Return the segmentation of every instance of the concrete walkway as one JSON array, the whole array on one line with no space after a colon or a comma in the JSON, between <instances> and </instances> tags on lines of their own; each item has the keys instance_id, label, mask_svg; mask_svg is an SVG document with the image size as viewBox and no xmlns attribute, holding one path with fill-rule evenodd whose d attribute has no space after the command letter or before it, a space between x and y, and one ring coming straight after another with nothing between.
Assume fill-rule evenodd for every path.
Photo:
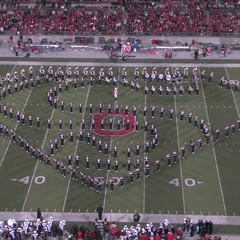
<instances>
[{"instance_id":1,"label":"concrete walkway","mask_svg":"<svg viewBox=\"0 0 240 240\"><path fill-rule=\"evenodd\" d=\"M140 212L141 218L141 222L145 223L150 222L154 223L158 223L164 222L164 219L168 219L169 222L174 223L182 224L184 218L189 217L192 219L193 223L197 223L199 219L211 221L215 224L222 225L239 225L240 228L240 216L226 216L218 215L220 216L208 215L190 215L158 214L141 214ZM81 213L67 212L43 212L42 214L45 219L49 218L50 215L53 215L55 221L65 220L69 222L90 222L94 221L97 216L97 213ZM13 218L17 221L22 221L27 218L31 221L36 221L36 212L0 212L0 220L8 220L9 218ZM106 216L109 221L119 222L126 223L133 223L133 213L105 213L102 215Z\"/></svg>"}]
</instances>

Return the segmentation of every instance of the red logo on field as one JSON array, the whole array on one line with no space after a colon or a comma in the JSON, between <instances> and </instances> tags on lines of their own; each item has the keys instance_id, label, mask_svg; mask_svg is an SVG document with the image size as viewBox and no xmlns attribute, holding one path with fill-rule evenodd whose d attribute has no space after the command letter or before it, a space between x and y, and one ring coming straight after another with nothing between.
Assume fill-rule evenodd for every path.
<instances>
[{"instance_id":1,"label":"red logo on field","mask_svg":"<svg viewBox=\"0 0 240 240\"><path fill-rule=\"evenodd\" d=\"M91 129L91 131L98 135L103 136L123 136L128 135L134 133L135 129L135 118L132 113L128 113L128 115L125 115L125 112L119 112L117 115L114 111L110 114L107 113L109 112L103 112L101 113L97 113L93 115L93 119L95 123L95 128L93 129ZM123 118L123 125L120 130L115 129L117 128L111 129L102 129L101 123L102 123L107 116L114 118L114 117L118 117ZM129 119L129 129L127 129L127 123ZM115 127L116 126L116 122L114 122ZM109 124L105 122L105 126L107 124Z\"/></svg>"}]
</instances>

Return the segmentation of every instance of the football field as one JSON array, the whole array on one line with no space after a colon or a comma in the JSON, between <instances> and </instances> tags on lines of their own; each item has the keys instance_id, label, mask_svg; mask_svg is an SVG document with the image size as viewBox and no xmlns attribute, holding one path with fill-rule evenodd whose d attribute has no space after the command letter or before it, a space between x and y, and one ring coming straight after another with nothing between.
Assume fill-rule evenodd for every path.
<instances>
[{"instance_id":1,"label":"football field","mask_svg":"<svg viewBox=\"0 0 240 240\"><path fill-rule=\"evenodd\" d=\"M0 211L34 211L40 207L42 211L59 212L94 212L99 203L103 204L105 212L122 213L134 212L145 213L213 215L240 215L238 183L240 182L240 161L240 129L237 121L240 119L240 94L233 87L234 80L239 81L240 68L213 64L208 66L188 65L188 78L179 83L167 84L171 90L167 96L166 85L156 79L151 82L142 80L141 74L144 64L129 64L126 68L128 82L134 79L135 66L139 67L140 74L139 79L140 91L125 85L121 82L124 64L112 64L113 74L117 81L118 98L114 100L113 93L114 87L113 83L106 84L104 80L99 86L98 73L102 67L106 76L111 65L89 64L88 71L95 65L96 78L92 86L88 78L81 86L82 73L85 67L84 63L78 63L80 76L76 87L71 79L66 90L66 70L70 66L74 69L76 65L62 63L61 68L65 75L65 80L58 82L52 81L46 82L45 77L37 82L41 64L35 63L33 67L34 71L34 86L24 84L20 91L21 72L24 68L28 79L30 65L0 65L1 76L5 78L7 73L11 74L11 94L8 93L6 80L2 82L0 123L8 128L10 137L5 136L4 131L0 136L0 187L2 191L0 199ZM165 73L167 67L172 75L177 67L182 74L186 66L182 64L155 65L145 67L150 74L155 66L158 74ZM199 82L199 96L195 93L193 83L193 70L197 66L197 76L204 70L206 79ZM35 149L38 156L38 149L43 149L45 162L32 157L31 151L27 152L25 148L26 142ZM103 119L105 135L93 130L92 124L92 118ZM136 114L130 122L130 130L120 135L118 131L125 128L128 117L125 113L126 105L130 115L136 108ZM210 133L210 144L207 143L200 128L200 120L203 120ZM56 109L48 104L48 90L56 88L56 93L53 97L57 103ZM66 164L66 177L57 171L54 159ZM76 170L77 181L71 178L68 163L69 154L72 158L72 165ZM225 86L219 88L219 80L223 77L232 83L228 91ZM51 156L50 146L58 138L59 145ZM157 133L158 143L154 148L152 144L153 136L151 128ZM14 71L20 76L16 93L15 90ZM25 115L25 122L17 121L17 111ZM140 178L138 181L136 170L138 157L140 161ZM15 128L17 143L11 141L11 132ZM94 189L89 189L89 177L94 177ZM87 184L82 184L81 172L87 175ZM146 157L150 166L150 175L146 176ZM130 181L128 165L134 173L133 182ZM213 84L208 84L208 75L213 72ZM65 135L64 147L60 145L60 134ZM46 154L50 156L51 168L46 165ZM101 194L95 190L97 180L101 186ZM195 143L194 155L189 144L190 140ZM172 156L172 152L177 152L177 160L175 164ZM156 171L156 160L160 160L160 171ZM25 140L23 149L20 144L19 135ZM171 154L171 167L166 158L167 154ZM80 158L79 169L75 161L77 154ZM184 88L184 93L180 96L179 89L181 84ZM120 177L124 178L124 187L120 187ZM158 91L160 84L164 88L161 96ZM181 148L186 147L185 157L183 159ZM193 91L190 96L187 89L191 84ZM41 125L37 127L36 117L40 117ZM219 140L216 140L216 129L220 130ZM96 135L96 147L93 146L92 137ZM119 161L118 171L115 171L115 160ZM229 137L226 136L225 126L229 126ZM119 114L115 114L115 105L119 105ZM102 104L103 118L99 111L99 104ZM140 146L139 158L136 152L136 145ZM86 166L86 156L90 159L88 170ZM43 68L47 71L51 63L46 63ZM111 191L110 180L114 182L114 191ZM164 108L163 118L160 117L160 108ZM101 140L103 151L99 151L99 140ZM83 141L79 137L79 131L83 131ZM143 92L145 85L149 87L148 93ZM139 130L135 131L136 122L139 122ZM62 84L62 94L59 93L59 84ZM29 116L32 116L32 128L29 123ZM150 91L153 85L156 89L154 94ZM101 162L100 169L96 162L99 158ZM197 126L194 126L194 119L197 115ZM62 131L59 127L59 120L62 120ZM203 147L199 147L199 138L201 138ZM179 117L184 110L183 122ZM60 65L53 66L54 73ZM8 112L13 108L13 118ZM73 140L69 139L71 131L73 132ZM178 93L172 93L175 85ZM117 148L117 156L114 156L114 148ZM143 127L146 121L148 125L147 130ZM64 102L64 110L61 109L61 102ZM2 92L6 86L6 97ZM73 126L72 131L69 126L70 120ZM110 171L108 171L108 160L110 160ZM154 117L151 110L155 106ZM189 123L189 113L193 115ZM108 152L103 149L106 143ZM7 108L6 117L3 108ZM52 122L48 129L48 120ZM149 151L145 148L149 142ZM170 111L174 112L171 120ZM73 111L69 111L72 103ZM85 127L81 124L85 120ZM112 127L108 124L112 120ZM146 115L143 114L146 107Z\"/></svg>"}]
</instances>

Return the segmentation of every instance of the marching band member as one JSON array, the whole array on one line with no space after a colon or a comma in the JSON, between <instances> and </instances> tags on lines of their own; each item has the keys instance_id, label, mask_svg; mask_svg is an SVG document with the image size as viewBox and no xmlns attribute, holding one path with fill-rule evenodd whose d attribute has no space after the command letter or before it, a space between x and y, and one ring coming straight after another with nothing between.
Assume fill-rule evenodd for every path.
<instances>
[{"instance_id":1,"label":"marching band member","mask_svg":"<svg viewBox=\"0 0 240 240\"><path fill-rule=\"evenodd\" d=\"M62 74L60 73L62 72L61 67L58 67L57 71L56 71L58 78L60 78Z\"/></svg>"},{"instance_id":2,"label":"marching band member","mask_svg":"<svg viewBox=\"0 0 240 240\"><path fill-rule=\"evenodd\" d=\"M211 84L212 84L213 80L213 77L214 73L212 71L209 75L208 79L208 83Z\"/></svg>"},{"instance_id":3,"label":"marching band member","mask_svg":"<svg viewBox=\"0 0 240 240\"><path fill-rule=\"evenodd\" d=\"M178 78L180 74L179 68L177 67L174 72L175 77Z\"/></svg>"},{"instance_id":4,"label":"marching band member","mask_svg":"<svg viewBox=\"0 0 240 240\"><path fill-rule=\"evenodd\" d=\"M185 67L183 72L184 76L184 79L187 79L188 77L188 67Z\"/></svg>"},{"instance_id":5,"label":"marching band member","mask_svg":"<svg viewBox=\"0 0 240 240\"><path fill-rule=\"evenodd\" d=\"M66 71L67 75L67 78L70 79L71 79L72 73L71 66L70 66L66 68L68 69Z\"/></svg>"},{"instance_id":6,"label":"marching band member","mask_svg":"<svg viewBox=\"0 0 240 240\"><path fill-rule=\"evenodd\" d=\"M102 81L104 77L105 73L104 74L104 70L102 67L99 72L99 86L101 86Z\"/></svg>"},{"instance_id":7,"label":"marching band member","mask_svg":"<svg viewBox=\"0 0 240 240\"><path fill-rule=\"evenodd\" d=\"M90 85L93 86L93 83L95 79L95 71L93 66L90 70Z\"/></svg>"},{"instance_id":8,"label":"marching band member","mask_svg":"<svg viewBox=\"0 0 240 240\"><path fill-rule=\"evenodd\" d=\"M145 77L145 81L149 80L150 75L146 70Z\"/></svg>"},{"instance_id":9,"label":"marching band member","mask_svg":"<svg viewBox=\"0 0 240 240\"><path fill-rule=\"evenodd\" d=\"M105 78L105 84L108 85L111 83L111 79L107 76Z\"/></svg>"},{"instance_id":10,"label":"marching band member","mask_svg":"<svg viewBox=\"0 0 240 240\"><path fill-rule=\"evenodd\" d=\"M164 77L163 73L160 73L158 77L159 81L163 81Z\"/></svg>"},{"instance_id":11,"label":"marching band member","mask_svg":"<svg viewBox=\"0 0 240 240\"><path fill-rule=\"evenodd\" d=\"M137 80L139 76L139 70L137 66L134 71L135 80Z\"/></svg>"},{"instance_id":12,"label":"marching band member","mask_svg":"<svg viewBox=\"0 0 240 240\"><path fill-rule=\"evenodd\" d=\"M194 89L190 86L192 85L189 85L188 90L188 94L191 95L193 90Z\"/></svg>"},{"instance_id":13,"label":"marching band member","mask_svg":"<svg viewBox=\"0 0 240 240\"><path fill-rule=\"evenodd\" d=\"M153 84L151 87L152 96L156 90L155 86Z\"/></svg>"},{"instance_id":14,"label":"marching band member","mask_svg":"<svg viewBox=\"0 0 240 240\"><path fill-rule=\"evenodd\" d=\"M93 82L95 78L95 70L93 66L90 71L91 79Z\"/></svg>"},{"instance_id":15,"label":"marching band member","mask_svg":"<svg viewBox=\"0 0 240 240\"><path fill-rule=\"evenodd\" d=\"M88 67L85 67L83 70L83 74L84 80L87 80L88 76Z\"/></svg>"},{"instance_id":16,"label":"marching band member","mask_svg":"<svg viewBox=\"0 0 240 240\"><path fill-rule=\"evenodd\" d=\"M198 72L198 68L196 66L193 70L193 73L194 79L197 78Z\"/></svg>"},{"instance_id":17,"label":"marching band member","mask_svg":"<svg viewBox=\"0 0 240 240\"><path fill-rule=\"evenodd\" d=\"M222 88L223 88L224 84L226 84L227 81L223 78L225 77L221 77L220 81L219 82L219 87Z\"/></svg>"},{"instance_id":18,"label":"marching band member","mask_svg":"<svg viewBox=\"0 0 240 240\"><path fill-rule=\"evenodd\" d=\"M239 82L240 81L237 80L233 81L233 90L234 92L238 92L239 88Z\"/></svg>"},{"instance_id":19,"label":"marching band member","mask_svg":"<svg viewBox=\"0 0 240 240\"><path fill-rule=\"evenodd\" d=\"M25 81L26 77L25 69L22 69L21 71L22 81Z\"/></svg>"},{"instance_id":20,"label":"marching band member","mask_svg":"<svg viewBox=\"0 0 240 240\"><path fill-rule=\"evenodd\" d=\"M183 78L180 71L179 70L178 66L175 70L175 78L178 79L179 83Z\"/></svg>"},{"instance_id":21,"label":"marching band member","mask_svg":"<svg viewBox=\"0 0 240 240\"><path fill-rule=\"evenodd\" d=\"M11 76L11 75L12 74L8 73L6 75L6 80L9 84L10 82L11 78L10 80Z\"/></svg>"},{"instance_id":22,"label":"marching band member","mask_svg":"<svg viewBox=\"0 0 240 240\"><path fill-rule=\"evenodd\" d=\"M176 97L177 92L177 88L176 85L173 85L173 92Z\"/></svg>"},{"instance_id":23,"label":"marching band member","mask_svg":"<svg viewBox=\"0 0 240 240\"><path fill-rule=\"evenodd\" d=\"M113 93L113 94L115 101L117 100L118 96L118 91L117 87L115 87Z\"/></svg>"},{"instance_id":24,"label":"marching band member","mask_svg":"<svg viewBox=\"0 0 240 240\"><path fill-rule=\"evenodd\" d=\"M53 80L53 71L52 66L49 66L48 71L50 81L51 80Z\"/></svg>"},{"instance_id":25,"label":"marching band member","mask_svg":"<svg viewBox=\"0 0 240 240\"><path fill-rule=\"evenodd\" d=\"M128 84L128 81L125 77L123 80L122 78L122 83L125 88Z\"/></svg>"},{"instance_id":26,"label":"marching band member","mask_svg":"<svg viewBox=\"0 0 240 240\"><path fill-rule=\"evenodd\" d=\"M29 78L32 79L33 77L33 67L31 65L29 68Z\"/></svg>"},{"instance_id":27,"label":"marching band member","mask_svg":"<svg viewBox=\"0 0 240 240\"><path fill-rule=\"evenodd\" d=\"M146 95L148 93L149 89L147 85L145 85L144 92Z\"/></svg>"},{"instance_id":28,"label":"marching band member","mask_svg":"<svg viewBox=\"0 0 240 240\"><path fill-rule=\"evenodd\" d=\"M202 70L200 76L200 78L202 81L205 80L205 70Z\"/></svg>"},{"instance_id":29,"label":"marching band member","mask_svg":"<svg viewBox=\"0 0 240 240\"><path fill-rule=\"evenodd\" d=\"M168 84L171 80L171 75L168 67L165 71L165 85L168 81Z\"/></svg>"},{"instance_id":30,"label":"marching band member","mask_svg":"<svg viewBox=\"0 0 240 240\"><path fill-rule=\"evenodd\" d=\"M158 89L159 95L162 95L163 89L161 85L160 85Z\"/></svg>"},{"instance_id":31,"label":"marching band member","mask_svg":"<svg viewBox=\"0 0 240 240\"><path fill-rule=\"evenodd\" d=\"M16 70L14 73L14 78L15 82L18 82L19 78L18 73Z\"/></svg>"},{"instance_id":32,"label":"marching band member","mask_svg":"<svg viewBox=\"0 0 240 240\"><path fill-rule=\"evenodd\" d=\"M116 77L113 77L113 85L116 86L117 86L117 83L118 81Z\"/></svg>"},{"instance_id":33,"label":"marching band member","mask_svg":"<svg viewBox=\"0 0 240 240\"><path fill-rule=\"evenodd\" d=\"M132 92L133 90L135 86L135 85L134 81L131 81L130 86Z\"/></svg>"},{"instance_id":34,"label":"marching band member","mask_svg":"<svg viewBox=\"0 0 240 240\"><path fill-rule=\"evenodd\" d=\"M156 67L155 67L152 69L151 78L152 81L155 80L155 79L157 75Z\"/></svg>"},{"instance_id":35,"label":"marching band member","mask_svg":"<svg viewBox=\"0 0 240 240\"><path fill-rule=\"evenodd\" d=\"M166 95L170 95L169 94L171 91L172 90L168 87L170 86L166 86Z\"/></svg>"},{"instance_id":36,"label":"marching band member","mask_svg":"<svg viewBox=\"0 0 240 240\"><path fill-rule=\"evenodd\" d=\"M78 67L75 67L74 72L75 79L78 79L79 77L79 72Z\"/></svg>"},{"instance_id":37,"label":"marching band member","mask_svg":"<svg viewBox=\"0 0 240 240\"><path fill-rule=\"evenodd\" d=\"M138 82L137 81L135 88L136 86L136 91L138 92L140 88L140 86Z\"/></svg>"},{"instance_id":38,"label":"marching band member","mask_svg":"<svg viewBox=\"0 0 240 240\"><path fill-rule=\"evenodd\" d=\"M44 77L45 71L43 66L41 66L39 70L40 76L42 79Z\"/></svg>"},{"instance_id":39,"label":"marching band member","mask_svg":"<svg viewBox=\"0 0 240 240\"><path fill-rule=\"evenodd\" d=\"M145 66L142 70L142 79L145 80L145 77L147 70Z\"/></svg>"},{"instance_id":40,"label":"marching band member","mask_svg":"<svg viewBox=\"0 0 240 240\"><path fill-rule=\"evenodd\" d=\"M125 66L122 70L122 78L123 80L126 79L127 73Z\"/></svg>"},{"instance_id":41,"label":"marching band member","mask_svg":"<svg viewBox=\"0 0 240 240\"><path fill-rule=\"evenodd\" d=\"M108 71L108 79L113 80L113 70L111 66Z\"/></svg>"}]
</instances>

